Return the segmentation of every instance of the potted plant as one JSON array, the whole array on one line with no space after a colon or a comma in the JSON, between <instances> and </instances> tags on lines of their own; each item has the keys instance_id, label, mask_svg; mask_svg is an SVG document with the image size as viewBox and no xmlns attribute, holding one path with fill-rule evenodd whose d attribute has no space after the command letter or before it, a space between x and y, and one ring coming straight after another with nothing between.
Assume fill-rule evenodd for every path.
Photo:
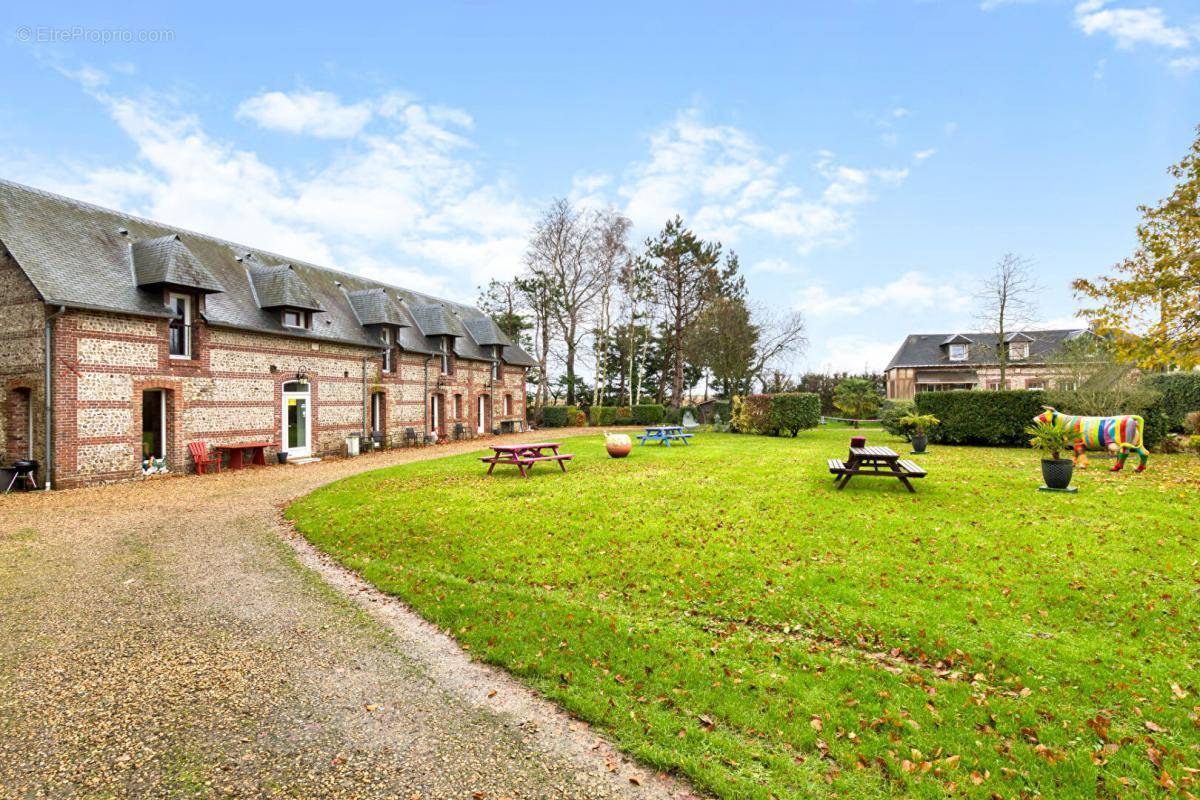
<instances>
[{"instance_id":1,"label":"potted plant","mask_svg":"<svg viewBox=\"0 0 1200 800\"><path fill-rule=\"evenodd\" d=\"M277 453L277 459L279 464L286 464L288 459L288 451L284 450L278 450Z\"/></svg>"},{"instance_id":2,"label":"potted plant","mask_svg":"<svg viewBox=\"0 0 1200 800\"><path fill-rule=\"evenodd\" d=\"M925 452L928 442L927 431L940 424L940 420L932 414L919 414L915 412L911 412L899 418L898 423L901 429L909 434L914 453L920 454Z\"/></svg>"},{"instance_id":3,"label":"potted plant","mask_svg":"<svg viewBox=\"0 0 1200 800\"><path fill-rule=\"evenodd\" d=\"M1062 453L1071 450L1075 433L1060 421L1055 422L1039 422L1027 428L1026 432L1030 437L1030 446L1040 451L1044 456L1041 463L1045 488L1066 491L1072 479L1074 462L1072 458L1061 458Z\"/></svg>"}]
</instances>

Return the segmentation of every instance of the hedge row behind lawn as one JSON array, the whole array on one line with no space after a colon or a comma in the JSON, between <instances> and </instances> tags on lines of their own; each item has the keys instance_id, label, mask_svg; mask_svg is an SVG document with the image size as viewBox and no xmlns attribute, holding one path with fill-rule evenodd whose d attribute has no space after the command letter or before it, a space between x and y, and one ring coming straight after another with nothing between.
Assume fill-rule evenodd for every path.
<instances>
[{"instance_id":1,"label":"hedge row behind lawn","mask_svg":"<svg viewBox=\"0 0 1200 800\"><path fill-rule=\"evenodd\" d=\"M1073 407L1074 393L1067 391L1047 392L1032 390L999 391L983 390L955 390L943 392L927 392L916 395L915 405L918 412L936 415L941 423L928 431L929 440L936 443L1005 446L1024 446L1029 443L1025 430L1047 404L1066 414L1082 413L1081 409ZM1144 419L1143 442L1147 448L1156 446L1170 429L1168 414L1164 410L1163 395L1156 391L1149 391L1139 396L1125 397L1114 395L1112 408L1106 415L1136 414Z\"/></svg>"},{"instance_id":2,"label":"hedge row behind lawn","mask_svg":"<svg viewBox=\"0 0 1200 800\"><path fill-rule=\"evenodd\" d=\"M819 424L821 416L821 403L819 395L812 393L778 393L749 395L744 398L735 398L732 409L732 421L738 432L777 436L785 432L795 437L800 430L814 428Z\"/></svg>"},{"instance_id":3,"label":"hedge row behind lawn","mask_svg":"<svg viewBox=\"0 0 1200 800\"><path fill-rule=\"evenodd\" d=\"M915 400L916 409L922 414L932 414L940 420L940 424L928 430L929 440L936 443L1004 446L1023 446L1029 443L1024 430L1041 411L1047 397L1044 392L1029 390L995 391L972 390L947 391L918 393Z\"/></svg>"},{"instance_id":4,"label":"hedge row behind lawn","mask_svg":"<svg viewBox=\"0 0 1200 800\"><path fill-rule=\"evenodd\" d=\"M631 413L634 424L641 425L656 425L662 423L666 416L666 410L663 405L657 404L642 404L631 407Z\"/></svg>"},{"instance_id":5,"label":"hedge row behind lawn","mask_svg":"<svg viewBox=\"0 0 1200 800\"><path fill-rule=\"evenodd\" d=\"M566 427L568 424L568 415L569 409L565 406L551 406L547 405L541 410L542 418L542 426L547 428Z\"/></svg>"},{"instance_id":6,"label":"hedge row behind lawn","mask_svg":"<svg viewBox=\"0 0 1200 800\"><path fill-rule=\"evenodd\" d=\"M1188 413L1200 410L1200 372L1179 372L1146 375L1142 380L1142 384L1162 394L1161 409L1165 415L1165 422L1169 431L1179 432L1183 431L1184 421Z\"/></svg>"}]
</instances>

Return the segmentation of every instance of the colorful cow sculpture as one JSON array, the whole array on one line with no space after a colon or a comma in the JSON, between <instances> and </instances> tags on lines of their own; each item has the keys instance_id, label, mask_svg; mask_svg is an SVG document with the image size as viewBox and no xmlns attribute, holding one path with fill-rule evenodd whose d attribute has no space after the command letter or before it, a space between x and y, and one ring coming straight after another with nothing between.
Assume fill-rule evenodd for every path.
<instances>
[{"instance_id":1,"label":"colorful cow sculpture","mask_svg":"<svg viewBox=\"0 0 1200 800\"><path fill-rule=\"evenodd\" d=\"M1106 450L1117 453L1117 461L1110 471L1117 472L1122 469L1131 451L1138 453L1140 462L1135 471L1142 472L1146 467L1150 452L1143 446L1143 417L1133 415L1099 417L1093 416L1079 416L1064 414L1048 406L1042 406L1047 410L1033 419L1036 423L1061 423L1075 434L1073 446L1075 464L1082 469L1087 467L1086 450Z\"/></svg>"}]
</instances>

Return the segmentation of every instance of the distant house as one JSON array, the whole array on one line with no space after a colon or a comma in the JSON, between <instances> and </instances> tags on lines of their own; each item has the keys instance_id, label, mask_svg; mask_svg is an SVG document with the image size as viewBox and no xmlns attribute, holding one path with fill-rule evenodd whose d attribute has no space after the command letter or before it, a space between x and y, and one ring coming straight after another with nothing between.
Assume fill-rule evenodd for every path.
<instances>
[{"instance_id":1,"label":"distant house","mask_svg":"<svg viewBox=\"0 0 1200 800\"><path fill-rule=\"evenodd\" d=\"M966 333L914 334L905 339L885 370L887 398L892 399L911 399L920 392L962 389L1046 389L1062 370L1055 362L1065 344L1082 336L1091 335L1087 328L1054 330L1022 331L1006 335L1003 345L1008 352L1005 386L1000 385L996 334Z\"/></svg>"}]
</instances>

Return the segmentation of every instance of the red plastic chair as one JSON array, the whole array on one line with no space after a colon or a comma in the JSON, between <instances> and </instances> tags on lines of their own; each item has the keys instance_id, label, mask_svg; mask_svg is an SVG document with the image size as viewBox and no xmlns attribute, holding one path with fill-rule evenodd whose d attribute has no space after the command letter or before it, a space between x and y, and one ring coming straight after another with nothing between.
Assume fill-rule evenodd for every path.
<instances>
[{"instance_id":1,"label":"red plastic chair","mask_svg":"<svg viewBox=\"0 0 1200 800\"><path fill-rule=\"evenodd\" d=\"M201 475L205 474L208 467L215 464L215 470L218 474L221 470L221 462L219 458L215 459L211 458L208 451L208 444L205 442L190 442L188 447L196 466L196 472Z\"/></svg>"}]
</instances>

